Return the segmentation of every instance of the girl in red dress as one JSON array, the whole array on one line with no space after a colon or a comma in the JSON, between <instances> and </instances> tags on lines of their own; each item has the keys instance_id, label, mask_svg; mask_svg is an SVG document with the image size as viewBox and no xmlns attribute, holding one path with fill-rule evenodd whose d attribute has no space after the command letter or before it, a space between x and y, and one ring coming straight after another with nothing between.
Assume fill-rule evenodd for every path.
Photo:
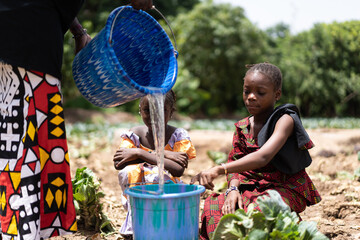
<instances>
[{"instance_id":1,"label":"girl in red dress","mask_svg":"<svg viewBox=\"0 0 360 240\"><path fill-rule=\"evenodd\" d=\"M307 149L312 148L313 144L302 125L297 107L291 104L286 104L274 109L275 104L281 97L282 74L279 68L269 63L260 63L251 66L245 75L243 89L243 100L250 116L235 123L236 129L233 139L233 147L228 157L227 163L201 172L192 178L191 185L197 181L208 189L214 189L213 180L219 176L225 174L228 182L228 189L225 194L213 194L206 199L202 216L201 232L200 239L206 239L210 238L222 216L230 213L234 213L237 208L242 208L246 211L249 204L254 203L256 209L260 210L256 202L259 196L267 195L268 190L277 190L282 198L290 207L294 211L298 213L304 211L306 207L317 203L321 200L320 196L305 169L312 161Z\"/></svg>"}]
</instances>

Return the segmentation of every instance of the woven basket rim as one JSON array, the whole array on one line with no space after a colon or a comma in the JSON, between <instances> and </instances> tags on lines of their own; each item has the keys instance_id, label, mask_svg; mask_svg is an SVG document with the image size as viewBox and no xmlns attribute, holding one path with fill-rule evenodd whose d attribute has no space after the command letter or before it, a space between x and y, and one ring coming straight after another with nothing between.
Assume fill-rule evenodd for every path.
<instances>
[{"instance_id":1,"label":"woven basket rim","mask_svg":"<svg viewBox=\"0 0 360 240\"><path fill-rule=\"evenodd\" d=\"M108 49L109 56L112 62L114 62L117 69L115 70L121 71L124 78L133 87L139 91L148 94L160 93L164 94L172 88L175 83L176 78L178 69L177 62L175 54L175 50L174 47L167 34L158 22L150 15L144 11L134 9L130 6L122 6L113 10L110 14L107 20L105 27L105 38L106 46ZM165 88L157 88L151 87L147 88L139 84L131 78L121 65L110 42L109 42L112 25L113 21L117 19L114 18L120 16L116 16L119 11L129 11L134 12L144 18L145 20L150 22L155 25L166 38L165 38L168 43L169 47L174 53L174 55L170 57L169 67L172 63L175 66L168 69L173 68L172 78L169 85L168 83Z\"/></svg>"}]
</instances>

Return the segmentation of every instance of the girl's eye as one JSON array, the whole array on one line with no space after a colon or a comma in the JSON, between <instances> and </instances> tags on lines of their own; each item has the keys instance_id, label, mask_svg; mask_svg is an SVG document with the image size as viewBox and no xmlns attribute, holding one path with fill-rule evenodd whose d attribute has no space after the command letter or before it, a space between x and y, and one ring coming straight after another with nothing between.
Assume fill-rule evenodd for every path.
<instances>
[{"instance_id":1,"label":"girl's eye","mask_svg":"<svg viewBox=\"0 0 360 240\"><path fill-rule=\"evenodd\" d=\"M248 90L244 90L243 93L245 94L249 94L249 91Z\"/></svg>"},{"instance_id":2,"label":"girl's eye","mask_svg":"<svg viewBox=\"0 0 360 240\"><path fill-rule=\"evenodd\" d=\"M267 93L262 92L257 93L261 96L263 96Z\"/></svg>"}]
</instances>

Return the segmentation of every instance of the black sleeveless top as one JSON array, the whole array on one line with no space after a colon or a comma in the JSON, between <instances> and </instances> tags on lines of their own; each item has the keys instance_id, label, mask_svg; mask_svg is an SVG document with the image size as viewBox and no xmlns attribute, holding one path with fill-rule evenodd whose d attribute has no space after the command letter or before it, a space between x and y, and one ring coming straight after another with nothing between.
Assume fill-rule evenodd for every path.
<instances>
[{"instance_id":1,"label":"black sleeveless top","mask_svg":"<svg viewBox=\"0 0 360 240\"><path fill-rule=\"evenodd\" d=\"M311 157L307 149L313 148L313 144L309 136L303 126L300 117L299 110L295 105L291 104L283 104L275 109L266 122L260 131L258 135L258 144L260 147L264 145L267 140L269 139L273 132L276 124L280 117L286 114L290 115L294 121L294 132L287 140L284 145L276 155L270 162L280 171L287 174L294 174L304 169L310 165L312 161Z\"/></svg>"},{"instance_id":2,"label":"black sleeveless top","mask_svg":"<svg viewBox=\"0 0 360 240\"><path fill-rule=\"evenodd\" d=\"M84 0L0 0L0 60L10 64L25 68L26 69L34 70L53 75L54 77L61 78L61 69L63 53L63 45L64 35L83 4Z\"/></svg>"}]
</instances>

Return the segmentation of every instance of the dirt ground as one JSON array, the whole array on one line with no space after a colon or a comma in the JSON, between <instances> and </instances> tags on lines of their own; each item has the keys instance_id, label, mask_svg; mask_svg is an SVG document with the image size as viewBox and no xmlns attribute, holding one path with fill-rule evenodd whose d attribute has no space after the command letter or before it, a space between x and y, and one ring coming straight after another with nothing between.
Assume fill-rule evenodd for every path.
<instances>
[{"instance_id":1,"label":"dirt ground","mask_svg":"<svg viewBox=\"0 0 360 240\"><path fill-rule=\"evenodd\" d=\"M331 239L341 240L346 239L360 239L360 182L353 179L354 170L360 167L357 154L360 149L360 129L349 130L345 129L338 130L334 129L318 129L314 130L307 130L316 147L309 151L313 159L313 164L306 169L322 197L322 201L318 204L307 208L300 216L306 221L317 221L319 230ZM88 158L71 158L71 169L73 177L76 169L85 166L93 170L100 179L102 191L106 194L104 198L104 211L112 221L118 231L126 215L120 202L121 190L117 180L117 171L113 168L112 157L119 142L119 133L125 129L118 129L109 149L102 151L93 151ZM201 170L209 168L215 164L207 157L206 151L211 150L228 152L231 148L232 132L226 131L198 130L191 130L189 133L197 152L197 158L191 161L182 179L185 183L189 183L190 179ZM57 239L70 239L74 240L85 239L101 239L97 233L85 231L80 225L79 230L75 235L53 238ZM116 233L103 238L112 240L117 239L123 239ZM132 116L126 115L113 118L131 120ZM226 179L217 179L216 183L222 183ZM68 117L68 124L75 120ZM83 113L81 117L91 117ZM204 198L200 201L203 205Z\"/></svg>"}]
</instances>

